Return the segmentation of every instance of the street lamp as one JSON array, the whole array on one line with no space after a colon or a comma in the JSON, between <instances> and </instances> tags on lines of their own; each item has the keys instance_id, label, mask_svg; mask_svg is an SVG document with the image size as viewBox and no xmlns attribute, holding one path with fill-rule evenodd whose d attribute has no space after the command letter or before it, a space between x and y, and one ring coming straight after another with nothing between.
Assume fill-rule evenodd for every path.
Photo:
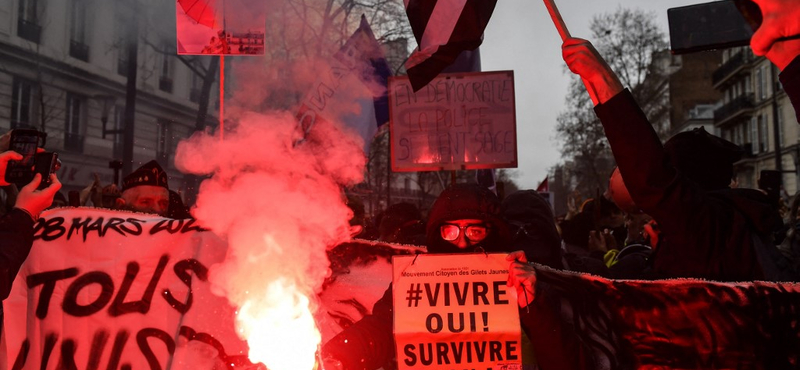
<instances>
[{"instance_id":1,"label":"street lamp","mask_svg":"<svg viewBox=\"0 0 800 370\"><path fill-rule=\"evenodd\" d=\"M93 95L93 99L97 101L101 106L102 138L105 139L107 134L113 134L115 135L123 133L123 129L107 130L107 123L109 114L111 109L114 105L116 100L116 97L112 95L101 94Z\"/></svg>"}]
</instances>

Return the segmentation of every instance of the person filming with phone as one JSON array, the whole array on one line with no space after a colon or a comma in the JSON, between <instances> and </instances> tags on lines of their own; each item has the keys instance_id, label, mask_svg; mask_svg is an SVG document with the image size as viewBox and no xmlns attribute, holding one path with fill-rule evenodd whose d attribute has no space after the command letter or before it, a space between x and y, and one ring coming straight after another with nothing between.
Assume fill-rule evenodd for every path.
<instances>
[{"instance_id":1,"label":"person filming with phone","mask_svg":"<svg viewBox=\"0 0 800 370\"><path fill-rule=\"evenodd\" d=\"M55 195L62 186L54 173L49 175L49 185L41 189L42 175L37 172L31 181L20 188L13 209L0 217L0 301L8 297L14 280L22 264L27 257L32 247L34 232L34 225L42 211L51 205ZM8 148L12 131L0 137L0 186L6 186L11 185L6 176L8 167L23 160L24 155ZM0 302L0 329L2 327L2 306ZM34 148L35 153L44 151L38 148ZM29 172L34 172L32 167Z\"/></svg>"}]
</instances>

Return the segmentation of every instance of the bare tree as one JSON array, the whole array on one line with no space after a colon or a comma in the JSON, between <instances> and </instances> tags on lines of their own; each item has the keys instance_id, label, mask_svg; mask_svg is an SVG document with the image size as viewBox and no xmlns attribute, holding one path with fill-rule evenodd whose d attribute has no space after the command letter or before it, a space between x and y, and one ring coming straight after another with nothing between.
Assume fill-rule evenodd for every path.
<instances>
[{"instance_id":1,"label":"bare tree","mask_svg":"<svg viewBox=\"0 0 800 370\"><path fill-rule=\"evenodd\" d=\"M668 125L661 124L668 119L669 103L667 92L667 74L659 65L657 55L666 48L665 35L655 24L655 14L631 9L619 8L613 13L595 16L591 22L592 42L618 76L623 84L628 87L652 123L656 124L659 132ZM571 164L570 173L578 179L575 189L584 194L595 194L597 189L604 189L614 163L612 155L601 124L592 109L592 104L580 79L573 75L566 100L567 108L557 119L556 131L562 145L561 150L562 158Z\"/></svg>"}]
</instances>

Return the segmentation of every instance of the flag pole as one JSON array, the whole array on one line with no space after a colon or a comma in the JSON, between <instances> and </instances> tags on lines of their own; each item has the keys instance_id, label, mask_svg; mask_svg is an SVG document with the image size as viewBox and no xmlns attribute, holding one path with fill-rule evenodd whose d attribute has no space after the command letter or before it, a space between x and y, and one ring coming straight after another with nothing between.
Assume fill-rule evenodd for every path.
<instances>
[{"instance_id":1,"label":"flag pole","mask_svg":"<svg viewBox=\"0 0 800 370\"><path fill-rule=\"evenodd\" d=\"M544 0L545 5L552 20L563 42L572 37L555 3L555 0ZM593 88L591 86L586 80L582 78L583 83L589 93L590 97L594 100L597 95ZM595 105L600 102L594 101Z\"/></svg>"}]
</instances>

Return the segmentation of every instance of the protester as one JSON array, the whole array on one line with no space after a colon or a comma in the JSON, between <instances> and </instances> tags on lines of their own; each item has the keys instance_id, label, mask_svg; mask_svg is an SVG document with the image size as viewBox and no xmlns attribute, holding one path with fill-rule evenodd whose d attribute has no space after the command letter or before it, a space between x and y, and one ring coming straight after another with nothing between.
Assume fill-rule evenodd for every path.
<instances>
[{"instance_id":1,"label":"protester","mask_svg":"<svg viewBox=\"0 0 800 370\"><path fill-rule=\"evenodd\" d=\"M737 158L738 147L703 130L680 133L662 145L654 130L628 90L624 90L618 78L588 41L573 38L564 41L563 56L570 69L585 81L623 177L633 199L640 208L655 219L663 232L664 240L652 257L654 272L661 277L692 277L726 281L780 279L781 273L772 261L777 252L771 241L771 234L780 224L778 213L765 194L753 189L728 189L732 175L732 164ZM782 61L786 55L785 47L771 51L773 57L780 53ZM786 86L787 94L795 86ZM800 69L800 63L796 59L795 68ZM800 48L794 48L795 57Z\"/></svg>"},{"instance_id":2,"label":"protester","mask_svg":"<svg viewBox=\"0 0 800 370\"><path fill-rule=\"evenodd\" d=\"M117 206L117 201L121 196L121 192L118 186L112 183L103 187L101 191L101 207L109 209L113 209Z\"/></svg>"},{"instance_id":3,"label":"protester","mask_svg":"<svg viewBox=\"0 0 800 370\"><path fill-rule=\"evenodd\" d=\"M167 174L155 160L153 160L143 165L127 176L123 180L123 190L120 198L116 200L118 209L123 209L146 213L157 214L161 216L167 216L169 208L169 195L168 178Z\"/></svg>"},{"instance_id":4,"label":"protester","mask_svg":"<svg viewBox=\"0 0 800 370\"><path fill-rule=\"evenodd\" d=\"M63 193L59 191L54 196L54 198L51 204L47 209L57 208L64 207L68 206L68 202L66 197Z\"/></svg>"},{"instance_id":5,"label":"protester","mask_svg":"<svg viewBox=\"0 0 800 370\"><path fill-rule=\"evenodd\" d=\"M645 279L650 277L651 271L649 264L649 260L652 250L656 248L660 239L660 232L655 222L634 203L617 168L615 168L609 180L607 194L612 200L624 213L626 232L625 242L620 248L609 250L604 257L604 261L609 271L602 276L619 279Z\"/></svg>"},{"instance_id":6,"label":"protester","mask_svg":"<svg viewBox=\"0 0 800 370\"><path fill-rule=\"evenodd\" d=\"M599 196L594 198L590 198L583 202L579 208L579 212L570 218L561 222L560 227L562 234L562 238L566 244L568 252L584 255L591 252L589 243L592 231L608 229L615 237L619 237L624 228L623 212L617 208L614 203L602 196ZM619 239L620 245L623 239Z\"/></svg>"},{"instance_id":7,"label":"protester","mask_svg":"<svg viewBox=\"0 0 800 370\"><path fill-rule=\"evenodd\" d=\"M522 250L529 256L532 261L555 268L563 268L563 257L561 241L551 207L543 197L534 190L521 190L511 194L504 198L501 204L501 211L511 228L511 233L510 249L517 250Z\"/></svg>"},{"instance_id":8,"label":"protester","mask_svg":"<svg viewBox=\"0 0 800 370\"><path fill-rule=\"evenodd\" d=\"M615 248L623 243L625 231L623 212L610 201L601 195L584 201L579 212L569 219L563 220L559 225L565 249L564 259L569 270L589 273L606 277L607 267L602 259L608 250Z\"/></svg>"},{"instance_id":9,"label":"protester","mask_svg":"<svg viewBox=\"0 0 800 370\"><path fill-rule=\"evenodd\" d=\"M508 252L509 242L508 227L500 214L500 202L496 195L487 189L474 184L456 184L444 190L432 206L427 225L426 242L429 253ZM371 313L336 336L324 345L322 351L325 369L360 369L377 369L391 363L394 355L392 293L391 285L374 306ZM579 357L577 338L561 331L561 321L553 317L559 310L558 306L549 301L544 301L533 309L536 313L534 321L531 325L547 335L535 335L530 333L523 337L523 348L533 347L536 359L530 358L531 352L523 350L523 364L530 364L534 361L543 369L571 369Z\"/></svg>"},{"instance_id":10,"label":"protester","mask_svg":"<svg viewBox=\"0 0 800 370\"><path fill-rule=\"evenodd\" d=\"M22 264L27 257L32 247L34 234L33 227L41 212L51 204L55 195L62 186L55 174L50 175L50 185L44 189L38 190L41 180L41 175L37 173L31 182L20 189L14 204L14 208L0 218L0 300L6 300L11 290L12 284ZM0 148L0 186L6 186L10 185L5 180L6 167L9 161L22 159L22 155L12 151L8 151L7 142L5 146ZM0 331L2 331L3 313L0 303Z\"/></svg>"}]
</instances>

